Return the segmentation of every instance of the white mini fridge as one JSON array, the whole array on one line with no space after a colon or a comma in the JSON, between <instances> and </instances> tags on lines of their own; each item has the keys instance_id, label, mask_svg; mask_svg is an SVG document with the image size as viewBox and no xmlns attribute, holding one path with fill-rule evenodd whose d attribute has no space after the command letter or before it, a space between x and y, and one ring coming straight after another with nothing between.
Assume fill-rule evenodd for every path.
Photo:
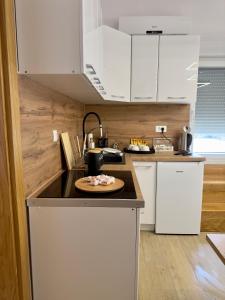
<instances>
[{"instance_id":1,"label":"white mini fridge","mask_svg":"<svg viewBox=\"0 0 225 300\"><path fill-rule=\"evenodd\" d=\"M157 184L156 207L156 233L169 234L199 234L200 231L202 200L203 180L204 162L159 162L157 166Z\"/></svg>"}]
</instances>

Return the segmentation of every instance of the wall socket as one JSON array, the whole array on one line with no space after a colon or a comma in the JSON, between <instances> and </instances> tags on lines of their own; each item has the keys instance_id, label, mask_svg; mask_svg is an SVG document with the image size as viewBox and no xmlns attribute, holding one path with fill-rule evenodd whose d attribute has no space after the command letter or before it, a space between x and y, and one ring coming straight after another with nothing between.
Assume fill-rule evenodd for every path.
<instances>
[{"instance_id":1,"label":"wall socket","mask_svg":"<svg viewBox=\"0 0 225 300\"><path fill-rule=\"evenodd\" d=\"M167 132L167 126L165 125L158 125L156 126L155 127L155 132L160 133L162 132L161 129L164 128L164 132L163 130L164 133Z\"/></svg>"}]
</instances>

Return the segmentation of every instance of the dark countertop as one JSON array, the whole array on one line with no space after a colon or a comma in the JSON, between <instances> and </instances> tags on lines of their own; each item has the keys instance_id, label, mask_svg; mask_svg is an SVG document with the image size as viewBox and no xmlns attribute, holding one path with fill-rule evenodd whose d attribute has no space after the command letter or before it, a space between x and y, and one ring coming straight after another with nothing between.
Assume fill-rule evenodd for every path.
<instances>
[{"instance_id":1,"label":"dark countertop","mask_svg":"<svg viewBox=\"0 0 225 300\"><path fill-rule=\"evenodd\" d=\"M87 176L86 172L82 169L76 169L78 170L65 171L61 174L38 194L35 198L31 198L27 200L27 205L30 206L88 206L97 207L95 206L104 207L132 207L136 208L140 207L144 207L144 201L137 198L136 190L131 170L103 170L104 174L116 177L123 180L125 184L123 188L117 191L108 193L88 193L80 191L75 188L75 181L80 178Z\"/></svg>"},{"instance_id":2,"label":"dark countertop","mask_svg":"<svg viewBox=\"0 0 225 300\"><path fill-rule=\"evenodd\" d=\"M133 161L152 162L198 162L205 161L204 157L196 155L188 156L178 156L173 153L166 153L144 154L125 154L126 162L125 164L107 164L103 165L102 170L106 172L109 171L130 171L132 175L134 185L136 194L136 199L119 199L116 197L107 198L99 197L98 198L88 195L84 197L82 196L78 198L63 198L59 195L61 197L54 198L54 204L52 198L38 198L37 196L41 194L53 181L57 180L58 177L62 175L63 171L59 171L53 178L49 180L41 187L30 196L28 197L27 202L27 206L43 206L41 205L50 206L77 206L116 207L144 207L144 202L143 198L136 176L133 165ZM83 163L77 163L77 168L84 169Z\"/></svg>"}]
</instances>

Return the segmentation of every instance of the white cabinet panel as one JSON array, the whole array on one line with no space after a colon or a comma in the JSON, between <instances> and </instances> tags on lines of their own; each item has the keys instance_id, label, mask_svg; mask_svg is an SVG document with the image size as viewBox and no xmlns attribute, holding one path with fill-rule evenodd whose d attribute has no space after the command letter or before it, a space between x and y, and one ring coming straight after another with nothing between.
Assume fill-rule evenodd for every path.
<instances>
[{"instance_id":1,"label":"white cabinet panel","mask_svg":"<svg viewBox=\"0 0 225 300\"><path fill-rule=\"evenodd\" d=\"M85 34L92 31L96 29L102 25L102 9L101 0L79 0L82 4L82 30L83 34Z\"/></svg>"},{"instance_id":2,"label":"white cabinet panel","mask_svg":"<svg viewBox=\"0 0 225 300\"><path fill-rule=\"evenodd\" d=\"M156 233L181 234L200 234L201 209L202 201L203 173L204 163L187 162L183 163L179 162L160 162L157 166L157 185L156 208Z\"/></svg>"},{"instance_id":3,"label":"white cabinet panel","mask_svg":"<svg viewBox=\"0 0 225 300\"><path fill-rule=\"evenodd\" d=\"M195 102L196 98L197 86L198 66L199 58L199 47L200 43L199 36L192 36L185 35L183 36L161 36L159 44L159 64L158 87L158 102L184 103L188 103Z\"/></svg>"},{"instance_id":4,"label":"white cabinet panel","mask_svg":"<svg viewBox=\"0 0 225 300\"><path fill-rule=\"evenodd\" d=\"M143 224L155 224L155 205L156 183L156 163L152 162L134 162L135 173L136 173L137 178L145 203L145 207L140 209L140 223Z\"/></svg>"},{"instance_id":5,"label":"white cabinet panel","mask_svg":"<svg viewBox=\"0 0 225 300\"><path fill-rule=\"evenodd\" d=\"M130 102L130 77L131 55L131 36L114 29L107 26L102 26L103 34L103 86L106 93L103 97L106 100L121 101Z\"/></svg>"},{"instance_id":6,"label":"white cabinet panel","mask_svg":"<svg viewBox=\"0 0 225 300\"><path fill-rule=\"evenodd\" d=\"M158 36L140 35L136 35L132 37L132 63L131 86L131 102L155 102L157 94L157 87L158 65L158 48L159 38Z\"/></svg>"},{"instance_id":7,"label":"white cabinet panel","mask_svg":"<svg viewBox=\"0 0 225 300\"><path fill-rule=\"evenodd\" d=\"M106 26L102 26L85 34L84 51L84 72L98 92L105 100L120 101L130 101L130 75L131 53L131 37L128 35Z\"/></svg>"},{"instance_id":8,"label":"white cabinet panel","mask_svg":"<svg viewBox=\"0 0 225 300\"><path fill-rule=\"evenodd\" d=\"M80 72L80 48L78 43L80 36L80 1L68 0L46 0L15 0L16 10L17 35L18 55L18 65L19 73L40 74L70 74Z\"/></svg>"},{"instance_id":9,"label":"white cabinet panel","mask_svg":"<svg viewBox=\"0 0 225 300\"><path fill-rule=\"evenodd\" d=\"M98 300L137 300L136 294L137 274L137 263L138 255L137 250L139 234L137 230L137 210L129 208L83 207L29 207L29 214L31 253L32 275L34 300L40 300L49 299L53 300L72 299L85 300L89 299Z\"/></svg>"},{"instance_id":10,"label":"white cabinet panel","mask_svg":"<svg viewBox=\"0 0 225 300\"><path fill-rule=\"evenodd\" d=\"M103 35L102 30L101 1L99 0L82 0L83 6L83 22L82 26L83 44L83 72L88 78L99 93L102 92L100 88L102 84L103 60Z\"/></svg>"}]
</instances>

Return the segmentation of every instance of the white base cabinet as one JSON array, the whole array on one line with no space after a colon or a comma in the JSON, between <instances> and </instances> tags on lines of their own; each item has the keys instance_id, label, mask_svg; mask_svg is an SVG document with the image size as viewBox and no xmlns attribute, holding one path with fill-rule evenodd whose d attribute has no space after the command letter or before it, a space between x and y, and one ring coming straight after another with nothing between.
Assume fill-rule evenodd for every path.
<instances>
[{"instance_id":1,"label":"white base cabinet","mask_svg":"<svg viewBox=\"0 0 225 300\"><path fill-rule=\"evenodd\" d=\"M150 225L155 224L155 204L156 182L156 163L154 162L134 162L133 164L139 185L145 202L145 207L140 209L140 223L146 225Z\"/></svg>"},{"instance_id":2,"label":"white base cabinet","mask_svg":"<svg viewBox=\"0 0 225 300\"><path fill-rule=\"evenodd\" d=\"M157 183L156 206L156 233L175 234L199 234L200 232L201 212L202 200L203 178L204 162L159 162L157 165Z\"/></svg>"},{"instance_id":3,"label":"white base cabinet","mask_svg":"<svg viewBox=\"0 0 225 300\"><path fill-rule=\"evenodd\" d=\"M31 248L32 277L33 283L33 300L60 300L64 299L69 300L75 299L80 300L137 300L137 271L139 236L139 209L129 208L97 207L29 207L30 242Z\"/></svg>"},{"instance_id":4,"label":"white base cabinet","mask_svg":"<svg viewBox=\"0 0 225 300\"><path fill-rule=\"evenodd\" d=\"M140 219L141 229L155 231L156 233L169 234L200 234L201 213L203 184L204 162L147 162L135 161L133 164L138 182L145 202L145 207L140 209Z\"/></svg>"}]
</instances>

